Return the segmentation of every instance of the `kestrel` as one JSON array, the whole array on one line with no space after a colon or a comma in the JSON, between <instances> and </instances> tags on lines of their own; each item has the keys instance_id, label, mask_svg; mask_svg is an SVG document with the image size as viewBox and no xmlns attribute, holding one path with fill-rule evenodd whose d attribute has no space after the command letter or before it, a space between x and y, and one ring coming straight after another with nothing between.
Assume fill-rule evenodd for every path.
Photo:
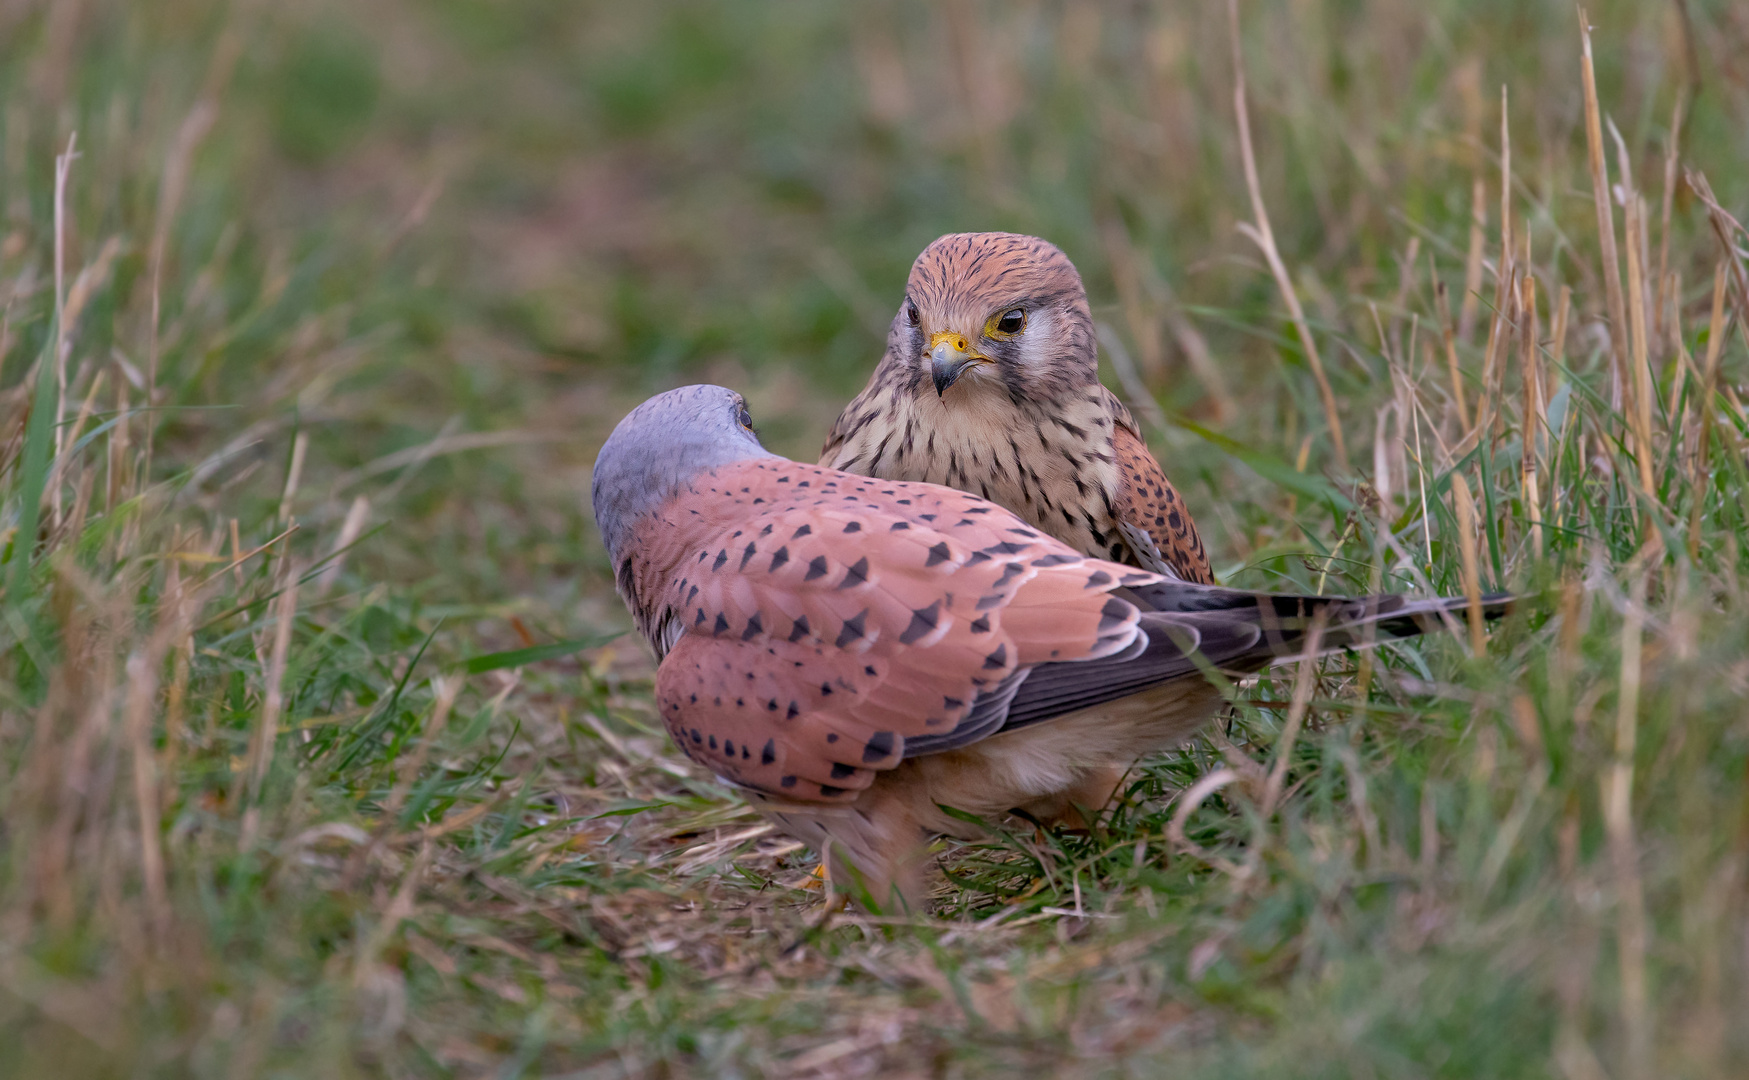
<instances>
[{"instance_id":1,"label":"kestrel","mask_svg":"<svg viewBox=\"0 0 1749 1080\"><path fill-rule=\"evenodd\" d=\"M654 697L669 733L688 756L739 787L781 830L821 851L835 882L873 908L921 903L925 846L935 834L980 836L970 819L993 819L1013 808L1048 810L1089 773L1180 742L1216 711L1223 698L1202 665L1244 673L1301 652L1312 619L1325 621L1324 644L1333 649L1362 639L1419 634L1465 601L1324 598L1261 594L1194 584L1083 555L988 500L943 486L872 479L776 456L761 447L741 396L718 386L690 386L651 398L619 423L594 464L592 501L622 596L659 661Z\"/></svg>"},{"instance_id":2,"label":"kestrel","mask_svg":"<svg viewBox=\"0 0 1749 1080\"><path fill-rule=\"evenodd\" d=\"M936 483L972 492L1003 506L1077 551L1198 583L1215 583L1202 542L1183 501L1149 451L1130 412L1098 379L1094 327L1081 277L1063 251L1043 239L1004 232L944 235L925 248L912 267L904 300L889 330L886 352L867 386L837 418L819 463L881 479Z\"/></svg>"}]
</instances>

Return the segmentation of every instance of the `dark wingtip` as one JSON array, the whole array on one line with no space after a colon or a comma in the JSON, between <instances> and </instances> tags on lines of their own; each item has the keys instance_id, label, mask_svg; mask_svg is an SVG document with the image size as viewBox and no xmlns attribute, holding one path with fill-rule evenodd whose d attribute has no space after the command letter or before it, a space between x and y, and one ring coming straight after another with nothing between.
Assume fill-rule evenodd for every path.
<instances>
[{"instance_id":1,"label":"dark wingtip","mask_svg":"<svg viewBox=\"0 0 1749 1080\"><path fill-rule=\"evenodd\" d=\"M1506 593L1489 593L1481 597L1484 618L1492 620L1504 617L1515 612L1525 598L1517 595Z\"/></svg>"}]
</instances>

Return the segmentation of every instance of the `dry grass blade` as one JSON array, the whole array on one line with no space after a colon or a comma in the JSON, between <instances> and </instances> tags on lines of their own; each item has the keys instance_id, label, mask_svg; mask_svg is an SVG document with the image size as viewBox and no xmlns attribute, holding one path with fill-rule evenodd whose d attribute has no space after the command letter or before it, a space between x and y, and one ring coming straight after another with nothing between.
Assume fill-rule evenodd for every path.
<instances>
[{"instance_id":1,"label":"dry grass blade","mask_svg":"<svg viewBox=\"0 0 1749 1080\"><path fill-rule=\"evenodd\" d=\"M132 761L142 877L149 926L159 947L164 944L171 917L165 862L160 833L160 807L163 800L157 758L152 743L152 714L158 694L161 672L170 649L188 636L196 601L176 577L167 588L159 624L141 648L135 650L126 661L127 688L124 728ZM185 664L178 674L186 679Z\"/></svg>"},{"instance_id":2,"label":"dry grass blade","mask_svg":"<svg viewBox=\"0 0 1749 1080\"><path fill-rule=\"evenodd\" d=\"M1646 965L1648 931L1632 816L1632 801L1642 659L1642 634L1649 571L1641 571L1632 584L1622 629L1620 680L1613 764L1604 791L1604 820L1615 871L1622 1021L1624 1026L1629 1076L1652 1077L1650 1021Z\"/></svg>"},{"instance_id":3,"label":"dry grass blade","mask_svg":"<svg viewBox=\"0 0 1749 1080\"><path fill-rule=\"evenodd\" d=\"M426 838L398 886L382 917L360 944L355 966L355 978L362 981L371 974L383 949L403 922L412 915L418 888L435 855L435 844L430 838Z\"/></svg>"},{"instance_id":4,"label":"dry grass blade","mask_svg":"<svg viewBox=\"0 0 1749 1080\"><path fill-rule=\"evenodd\" d=\"M54 454L58 458L64 450L64 418L68 386L67 381L65 260L66 256L66 189L73 161L80 155L76 152L77 131L69 135L66 150L56 157L53 196L54 230L54 310L53 359L57 397ZM57 488L54 493L58 518L59 501Z\"/></svg>"},{"instance_id":5,"label":"dry grass blade","mask_svg":"<svg viewBox=\"0 0 1749 1080\"><path fill-rule=\"evenodd\" d=\"M278 594L275 601L272 645L265 664L266 673L258 724L252 736L248 781L248 797L251 803L246 812L239 845L245 851L253 845L260 820L258 801L267 777L278 738L280 716L284 706L284 683L289 660L292 628L297 612L298 578L290 551L281 554Z\"/></svg>"},{"instance_id":6,"label":"dry grass blade","mask_svg":"<svg viewBox=\"0 0 1749 1080\"><path fill-rule=\"evenodd\" d=\"M1272 817L1279 802L1292 752L1307 712L1316 681L1319 651L1327 623L1328 609L1320 609L1314 616L1306 632L1305 649L1298 668L1289 710L1275 748L1274 762L1266 780L1261 807L1261 817L1266 822Z\"/></svg>"},{"instance_id":7,"label":"dry grass blade","mask_svg":"<svg viewBox=\"0 0 1749 1080\"><path fill-rule=\"evenodd\" d=\"M1481 176L1477 175L1472 182L1471 213L1468 250L1465 267L1464 287L1456 333L1459 339L1468 344L1473 336L1481 301L1481 290L1485 272L1485 249L1487 217L1485 184Z\"/></svg>"},{"instance_id":8,"label":"dry grass blade","mask_svg":"<svg viewBox=\"0 0 1749 1080\"><path fill-rule=\"evenodd\" d=\"M368 498L362 495L354 498L348 509L327 561L315 582L316 596L326 596L338 581L344 567L346 551L360 536L369 517L371 504Z\"/></svg>"},{"instance_id":9,"label":"dry grass blade","mask_svg":"<svg viewBox=\"0 0 1749 1080\"><path fill-rule=\"evenodd\" d=\"M1737 288L1736 300L1738 309L1738 322L1749 328L1749 270L1745 266L1745 257L1735 245L1733 238L1739 232L1749 239L1749 231L1718 202L1705 175L1689 169L1686 173L1688 185L1706 206L1714 233L1722 248L1731 278Z\"/></svg>"},{"instance_id":10,"label":"dry grass blade","mask_svg":"<svg viewBox=\"0 0 1749 1080\"><path fill-rule=\"evenodd\" d=\"M291 522L293 505L300 483L308 446L308 432L300 431L294 436L290 461L279 505L277 517L282 524Z\"/></svg>"},{"instance_id":11,"label":"dry grass blade","mask_svg":"<svg viewBox=\"0 0 1749 1080\"><path fill-rule=\"evenodd\" d=\"M1582 81L1589 167L1591 175L1610 330L1611 353L1616 380L1611 404L1621 406L1621 394L1627 392L1627 356L1622 337L1626 330L1626 315L1613 222L1612 202L1605 159L1600 109L1597 93L1589 19L1583 7L1577 6L1582 41Z\"/></svg>"},{"instance_id":12,"label":"dry grass blade","mask_svg":"<svg viewBox=\"0 0 1749 1080\"><path fill-rule=\"evenodd\" d=\"M1210 796L1222 788L1240 778L1238 773L1230 768L1223 767L1212 771L1201 777L1178 797L1175 811L1166 831L1167 840L1174 845L1175 849L1188 854L1237 876L1242 872L1238 865L1201 847L1187 838L1186 829L1190 815Z\"/></svg>"},{"instance_id":13,"label":"dry grass blade","mask_svg":"<svg viewBox=\"0 0 1749 1080\"><path fill-rule=\"evenodd\" d=\"M1572 287L1564 283L1560 290L1552 325L1549 349L1556 370L1552 374L1555 380L1559 379L1558 370L1565 362L1565 349L1572 304Z\"/></svg>"},{"instance_id":14,"label":"dry grass blade","mask_svg":"<svg viewBox=\"0 0 1749 1080\"><path fill-rule=\"evenodd\" d=\"M1511 203L1512 179L1512 166L1508 88L1504 83L1501 87L1500 116L1500 130L1501 148L1500 152L1501 174L1500 200L1501 224L1500 228L1501 256L1498 273L1503 276L1507 275L1512 264L1514 251Z\"/></svg>"},{"instance_id":15,"label":"dry grass blade","mask_svg":"<svg viewBox=\"0 0 1749 1080\"><path fill-rule=\"evenodd\" d=\"M1479 657L1484 653L1486 644L1481 599L1478 546L1476 538L1477 516L1469 484L1462 474L1453 472L1451 482L1462 564L1461 568L1464 592L1468 605L1468 621L1472 653Z\"/></svg>"},{"instance_id":16,"label":"dry grass blade","mask_svg":"<svg viewBox=\"0 0 1749 1080\"><path fill-rule=\"evenodd\" d=\"M1483 440L1490 440L1497 425L1496 390L1503 364L1502 357L1511 347L1507 344L1513 329L1517 299L1516 279L1504 272L1497 280L1489 333L1485 350L1476 425L1452 452L1460 456ZM1503 267L1507 260L1503 257Z\"/></svg>"},{"instance_id":17,"label":"dry grass blade","mask_svg":"<svg viewBox=\"0 0 1749 1080\"><path fill-rule=\"evenodd\" d=\"M1693 490L1688 535L1688 550L1691 559L1699 559L1700 531L1706 499L1702 484L1707 479L1714 417L1714 398L1716 393L1719 360L1726 331L1725 300L1728 269L1726 261L1720 261L1715 268L1709 329L1709 337L1703 372L1703 383L1700 396L1700 418L1699 433L1691 465L1690 483Z\"/></svg>"},{"instance_id":18,"label":"dry grass blade","mask_svg":"<svg viewBox=\"0 0 1749 1080\"><path fill-rule=\"evenodd\" d=\"M1438 277L1430 255L1430 273L1433 277L1437 317L1439 322L1453 401L1456 407L1460 431L1468 431L1470 427L1469 408L1456 346L1457 332L1453 325L1445 284Z\"/></svg>"},{"instance_id":19,"label":"dry grass blade","mask_svg":"<svg viewBox=\"0 0 1749 1080\"><path fill-rule=\"evenodd\" d=\"M1544 556L1543 522L1540 495L1540 469L1543 462L1541 449L1547 428L1546 407L1540 364L1538 335L1536 278L1528 273L1521 282L1520 312L1521 372L1524 400L1524 413L1522 423L1522 456L1523 500L1529 522L1534 554L1539 560Z\"/></svg>"},{"instance_id":20,"label":"dry grass blade","mask_svg":"<svg viewBox=\"0 0 1749 1080\"><path fill-rule=\"evenodd\" d=\"M329 497L334 498L355 484L381 474L404 468L420 466L436 457L473 450L506 446L560 441L560 436L522 431L485 431L444 435L420 445L386 455L340 475L330 484Z\"/></svg>"},{"instance_id":21,"label":"dry grass blade","mask_svg":"<svg viewBox=\"0 0 1749 1080\"><path fill-rule=\"evenodd\" d=\"M1660 228L1660 238L1656 281L1663 284L1670 273L1669 257L1671 225L1675 191L1680 179L1678 171L1680 139L1687 93L1679 92L1672 107L1671 123L1666 142L1666 154L1664 164ZM1656 312L1657 321L1654 325L1654 338L1662 338L1664 306L1660 304Z\"/></svg>"},{"instance_id":22,"label":"dry grass blade","mask_svg":"<svg viewBox=\"0 0 1749 1080\"><path fill-rule=\"evenodd\" d=\"M1325 372L1296 291L1278 252L1262 195L1249 123L1239 19L1238 0L1227 0L1234 72L1234 100L1243 168L1255 221L1240 224L1240 230L1260 248L1281 292L1317 385L1330 433L1338 471L1347 475L1351 470L1336 399Z\"/></svg>"},{"instance_id":23,"label":"dry grass blade","mask_svg":"<svg viewBox=\"0 0 1749 1080\"><path fill-rule=\"evenodd\" d=\"M1634 433L1635 451L1642 491L1649 500L1655 498L1653 474L1652 409L1655 398L1651 380L1642 250L1641 244L1644 204L1633 184L1626 147L1612 121L1609 129L1616 144L1624 199L1624 231L1627 249L1628 290L1631 298L1627 311L1629 328L1632 370L1630 407L1630 425Z\"/></svg>"}]
</instances>

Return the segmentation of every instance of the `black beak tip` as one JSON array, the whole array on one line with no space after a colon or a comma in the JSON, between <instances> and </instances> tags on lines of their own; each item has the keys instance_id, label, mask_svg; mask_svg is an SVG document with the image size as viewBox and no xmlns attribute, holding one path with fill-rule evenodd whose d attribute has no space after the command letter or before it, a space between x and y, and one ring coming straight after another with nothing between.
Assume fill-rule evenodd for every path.
<instances>
[{"instance_id":1,"label":"black beak tip","mask_svg":"<svg viewBox=\"0 0 1749 1080\"><path fill-rule=\"evenodd\" d=\"M955 375L951 373L935 372L932 377L934 386L938 394L938 398L944 395L946 389L952 385L955 380Z\"/></svg>"}]
</instances>

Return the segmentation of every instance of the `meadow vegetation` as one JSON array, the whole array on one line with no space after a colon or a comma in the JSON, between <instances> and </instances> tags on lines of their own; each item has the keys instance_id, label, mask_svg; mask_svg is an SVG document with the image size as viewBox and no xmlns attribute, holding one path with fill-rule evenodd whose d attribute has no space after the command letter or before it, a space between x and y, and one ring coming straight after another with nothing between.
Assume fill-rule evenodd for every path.
<instances>
[{"instance_id":1,"label":"meadow vegetation","mask_svg":"<svg viewBox=\"0 0 1749 1080\"><path fill-rule=\"evenodd\" d=\"M1729 0L1597 1L1589 41L1562 1L1255 0L1221 3L677 3L12 0L0 13L0 1074L22 1076L1561 1076L1732 1076L1749 1069L1749 456L1749 9ZM1014 820L992 844L941 846L946 878L926 915L825 915L811 859L670 746L648 703L652 662L633 637L585 506L594 448L630 404L678 382L711 380L745 390L768 446L806 460L877 358L912 257L940 232L1008 228L1057 241L1087 276L1111 382L1134 403L1230 584L1320 590L1513 591L1525 601L1504 624L1288 667L1232 689L1231 711L1199 741L1141 764L1096 830L1047 834Z\"/></svg>"}]
</instances>

